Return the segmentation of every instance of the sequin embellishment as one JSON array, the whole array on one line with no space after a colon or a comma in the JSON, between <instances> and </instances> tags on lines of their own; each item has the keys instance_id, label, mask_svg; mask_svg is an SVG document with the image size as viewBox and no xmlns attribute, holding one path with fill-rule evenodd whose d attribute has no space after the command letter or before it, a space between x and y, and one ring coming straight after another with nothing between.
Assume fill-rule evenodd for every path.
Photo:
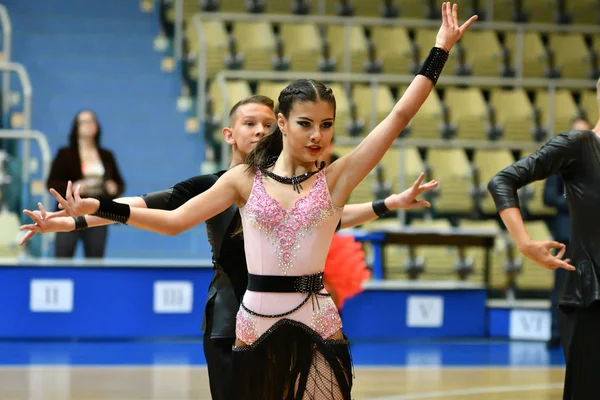
<instances>
[{"instance_id":1,"label":"sequin embellishment","mask_svg":"<svg viewBox=\"0 0 600 400\"><path fill-rule=\"evenodd\" d=\"M258 329L256 325L256 318L241 308L236 315L236 337L242 341L247 344L251 344L255 342L258 338L259 334Z\"/></svg>"},{"instance_id":2,"label":"sequin embellishment","mask_svg":"<svg viewBox=\"0 0 600 400\"><path fill-rule=\"evenodd\" d=\"M312 187L306 195L298 199L290 210L284 209L278 201L268 194L261 180L262 175L259 169L255 176L252 192L243 210L252 222L262 231L267 233L279 260L279 266L282 270L284 275L294 267L294 258L299 248L300 238L311 234L311 229L316 227L326 219L336 213L336 208L331 201L323 171L319 172L316 180Z\"/></svg>"},{"instance_id":3,"label":"sequin embellishment","mask_svg":"<svg viewBox=\"0 0 600 400\"><path fill-rule=\"evenodd\" d=\"M332 300L328 299L325 304L321 304L321 308L314 310L311 325L312 329L320 335L324 339L326 339L342 328L342 322L339 313Z\"/></svg>"}]
</instances>

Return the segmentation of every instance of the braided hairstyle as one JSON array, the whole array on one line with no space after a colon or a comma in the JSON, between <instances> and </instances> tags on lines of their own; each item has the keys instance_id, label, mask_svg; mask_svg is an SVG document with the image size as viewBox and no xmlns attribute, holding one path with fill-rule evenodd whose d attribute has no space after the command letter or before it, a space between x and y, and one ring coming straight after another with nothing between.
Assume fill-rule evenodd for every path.
<instances>
[{"instance_id":1,"label":"braided hairstyle","mask_svg":"<svg viewBox=\"0 0 600 400\"><path fill-rule=\"evenodd\" d=\"M300 102L311 102L324 101L333 105L335 118L336 103L335 97L331 88L327 87L322 83L314 80L301 79L293 82L283 89L279 96L277 113L281 113L287 120L294 105ZM249 169L255 171L260 168L265 168L273 158L277 158L280 154L283 148L283 143L282 134L277 123L275 125L272 132L262 138L256 146L248 155L246 159L246 163Z\"/></svg>"}]
</instances>

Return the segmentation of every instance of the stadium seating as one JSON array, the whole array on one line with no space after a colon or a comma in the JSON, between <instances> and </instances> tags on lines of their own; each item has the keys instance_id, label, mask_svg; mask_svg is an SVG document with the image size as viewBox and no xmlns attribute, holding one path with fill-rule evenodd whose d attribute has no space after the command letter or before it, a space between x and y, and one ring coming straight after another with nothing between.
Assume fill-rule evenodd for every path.
<instances>
[{"instance_id":1,"label":"stadium seating","mask_svg":"<svg viewBox=\"0 0 600 400\"><path fill-rule=\"evenodd\" d=\"M325 57L335 61L331 70L338 72L364 73L370 60L380 64L382 74L410 75L425 58L438 30L427 26L386 26L374 23L342 25L338 22L320 25L299 17L293 22L270 22L214 21L208 15L202 24L206 34L215 39L208 44L206 62L209 79L226 66L226 54L235 51L243 58L243 69L274 71L273 58L278 48L289 60L289 70L295 72L318 72ZM545 87L501 87L484 83L480 85L456 86L438 85L401 135L416 140L457 140L477 143L492 140L529 145L539 145L557 133L569 130L574 119L582 115L593 123L599 118L595 91L587 89L557 89L550 109L550 94ZM426 146L418 147L408 147L403 154L397 147L390 150L380 164L380 171L374 171L358 186L350 198L350 202L372 201L378 172L382 173L392 192L405 189L398 184L402 170L406 174L404 182L407 186L423 171L440 182L440 188L432 197L432 211L439 216L461 216L453 224L466 227L499 227L493 219L471 220L474 215L493 217L498 214L487 190L487 182L500 170L515 160L512 150ZM444 76L502 77L521 71L524 78L544 78L589 79L594 66L593 55L600 56L600 36L576 31L564 33L524 29L521 43L517 30L503 29L473 29L457 44L444 69ZM337 100L336 137L345 138L368 133L372 127L383 120L406 90L406 84L380 84L374 88L368 82L343 84L330 83ZM579 24L596 24L598 3L592 0L568 1L565 15L560 15L556 2L541 0L523 0L519 10L512 0L493 1L494 21L514 21L553 24L559 20ZM543 181L532 184L518 192L527 217L543 218L553 216L554 210L543 205ZM250 93L262 93L275 99L288 81L260 80L256 82L230 82L228 88L230 98ZM509 241L498 239L493 256L492 282L495 288L505 288L504 266L509 260ZM406 277L405 267L410 251L403 246L390 246L386 251L387 277ZM415 253L424 258L427 271L435 271L438 263L445 266L441 275L448 273L448 259L457 257L456 249L432 249ZM427 18L431 13L426 2L419 0L395 1L400 18ZM351 0L355 17L380 17L381 2L368 0ZM265 13L291 14L293 0L265 0ZM310 15L337 15L338 1L326 1L322 11L317 0L310 0ZM530 288L548 288L552 283L544 276L535 284L528 281L539 278L524 270L517 280ZM223 111L222 96L212 83L208 90L214 116L220 118ZM221 0L221 12L247 13L243 1ZM191 52L198 51L198 44L194 29L188 23L186 34ZM482 249L467 249L467 256L473 259L476 270L482 263ZM393 219L371 222L366 227L397 226L397 221ZM469 16L472 1L459 1L462 19ZM446 219L433 222L413 221L413 225L450 226ZM347 154L353 147L337 145L337 155ZM547 234L536 220L530 227L541 235ZM186 5L186 22L198 10ZM195 72L197 57L189 60L186 67ZM522 47L522 66L517 65ZM348 38L348 55L343 45ZM530 154L531 150L523 150L520 155ZM400 169L401 153L405 164ZM361 130L352 129L358 125L365 127Z\"/></svg>"}]
</instances>

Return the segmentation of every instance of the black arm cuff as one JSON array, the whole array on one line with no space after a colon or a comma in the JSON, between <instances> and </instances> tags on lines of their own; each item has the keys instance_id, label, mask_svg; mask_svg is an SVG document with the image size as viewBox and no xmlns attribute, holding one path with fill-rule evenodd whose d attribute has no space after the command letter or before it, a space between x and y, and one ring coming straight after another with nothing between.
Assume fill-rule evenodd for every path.
<instances>
[{"instance_id":1,"label":"black arm cuff","mask_svg":"<svg viewBox=\"0 0 600 400\"><path fill-rule=\"evenodd\" d=\"M123 204L115 202L111 200L99 199L100 205L97 211L93 215L102 218L121 223L126 224L130 216L130 206L127 204Z\"/></svg>"},{"instance_id":2,"label":"black arm cuff","mask_svg":"<svg viewBox=\"0 0 600 400\"><path fill-rule=\"evenodd\" d=\"M385 204L385 200L383 199L377 199L372 202L372 205L374 213L379 217L383 216L384 215L388 212L390 211Z\"/></svg>"},{"instance_id":3,"label":"black arm cuff","mask_svg":"<svg viewBox=\"0 0 600 400\"><path fill-rule=\"evenodd\" d=\"M433 47L430 51L429 55L418 72L417 75L422 75L428 78L432 81L435 86L441 74L443 68L449 56L449 53L442 49L437 47Z\"/></svg>"},{"instance_id":4,"label":"black arm cuff","mask_svg":"<svg viewBox=\"0 0 600 400\"><path fill-rule=\"evenodd\" d=\"M88 225L85 216L79 216L75 217L71 217L74 219L75 225L75 229L76 231L81 230L88 228Z\"/></svg>"}]
</instances>

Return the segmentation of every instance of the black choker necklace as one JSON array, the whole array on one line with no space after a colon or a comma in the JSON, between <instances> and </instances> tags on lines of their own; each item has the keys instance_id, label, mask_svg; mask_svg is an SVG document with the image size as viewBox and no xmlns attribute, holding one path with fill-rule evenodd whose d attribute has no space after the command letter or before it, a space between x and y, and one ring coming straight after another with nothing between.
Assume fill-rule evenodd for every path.
<instances>
[{"instance_id":1,"label":"black choker necklace","mask_svg":"<svg viewBox=\"0 0 600 400\"><path fill-rule=\"evenodd\" d=\"M288 177L284 177L277 175L270 171L265 169L275 164L276 158L266 165L260 168L261 172L280 183L289 184L293 185L293 189L298 193L303 189L301 183L308 179L320 171L325 167L326 164L323 160L320 165L315 161L315 166L317 166L319 170L315 171L307 172L301 175L297 176Z\"/></svg>"}]
</instances>

